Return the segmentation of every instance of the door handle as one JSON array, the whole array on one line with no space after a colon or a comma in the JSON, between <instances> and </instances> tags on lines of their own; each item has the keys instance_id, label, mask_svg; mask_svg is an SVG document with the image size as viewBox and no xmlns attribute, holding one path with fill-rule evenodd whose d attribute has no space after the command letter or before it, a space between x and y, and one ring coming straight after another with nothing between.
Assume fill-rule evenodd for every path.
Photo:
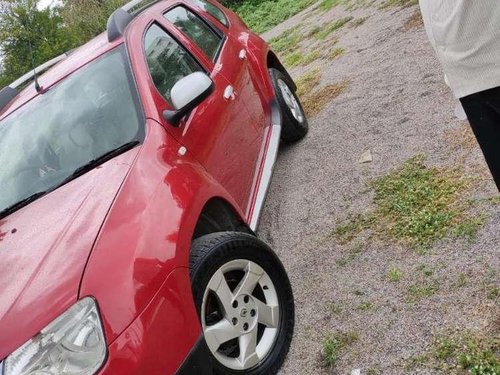
<instances>
[{"instance_id":1,"label":"door handle","mask_svg":"<svg viewBox=\"0 0 500 375\"><path fill-rule=\"evenodd\" d=\"M247 53L245 49L242 49L239 53L239 59L241 60L245 60L247 55Z\"/></svg>"},{"instance_id":2,"label":"door handle","mask_svg":"<svg viewBox=\"0 0 500 375\"><path fill-rule=\"evenodd\" d=\"M227 86L224 92L224 94L223 96L225 100L235 100L235 95L234 88L230 85L231 86Z\"/></svg>"}]
</instances>

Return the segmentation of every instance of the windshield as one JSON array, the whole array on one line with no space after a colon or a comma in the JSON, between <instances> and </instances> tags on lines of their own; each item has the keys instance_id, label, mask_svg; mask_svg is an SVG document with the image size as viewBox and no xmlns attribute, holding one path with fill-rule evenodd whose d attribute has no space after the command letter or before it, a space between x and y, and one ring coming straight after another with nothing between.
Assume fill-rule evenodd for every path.
<instances>
[{"instance_id":1,"label":"windshield","mask_svg":"<svg viewBox=\"0 0 500 375\"><path fill-rule=\"evenodd\" d=\"M70 179L75 172L101 156L132 142L142 140L143 126L137 107L137 95L131 79L123 46L105 55L67 78L44 94L37 97L0 122L0 217L13 206L35 195L40 195L56 188Z\"/></svg>"}]
</instances>

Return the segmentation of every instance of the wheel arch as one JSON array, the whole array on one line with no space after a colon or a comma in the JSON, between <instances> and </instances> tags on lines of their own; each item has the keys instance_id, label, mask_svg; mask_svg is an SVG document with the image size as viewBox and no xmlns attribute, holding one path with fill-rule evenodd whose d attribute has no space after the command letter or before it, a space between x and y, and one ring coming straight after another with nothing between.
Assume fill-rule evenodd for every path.
<instances>
[{"instance_id":1,"label":"wheel arch","mask_svg":"<svg viewBox=\"0 0 500 375\"><path fill-rule=\"evenodd\" d=\"M293 79L290 75L277 56L272 50L269 50L267 56L267 65L268 69L273 68L281 72L289 81L289 83L294 87L292 87L295 92L297 89L297 87Z\"/></svg>"},{"instance_id":2,"label":"wheel arch","mask_svg":"<svg viewBox=\"0 0 500 375\"><path fill-rule=\"evenodd\" d=\"M211 197L204 205L198 217L193 234L192 239L193 240L208 234L227 231L240 232L254 234L253 232L234 208L228 201L220 197Z\"/></svg>"}]
</instances>

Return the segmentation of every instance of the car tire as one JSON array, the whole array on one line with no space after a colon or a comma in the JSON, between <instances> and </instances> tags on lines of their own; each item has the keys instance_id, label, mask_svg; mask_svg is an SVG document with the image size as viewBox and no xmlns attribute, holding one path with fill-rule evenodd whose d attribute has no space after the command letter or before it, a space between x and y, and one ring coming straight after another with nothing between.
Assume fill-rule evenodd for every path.
<instances>
[{"instance_id":1,"label":"car tire","mask_svg":"<svg viewBox=\"0 0 500 375\"><path fill-rule=\"evenodd\" d=\"M193 295L207 345L211 354L215 375L269 375L276 374L282 365L289 350L294 330L294 303L292 289L286 272L281 262L272 250L263 242L249 234L233 232L224 232L206 235L193 242L190 260L190 271Z\"/></svg>"},{"instance_id":2,"label":"car tire","mask_svg":"<svg viewBox=\"0 0 500 375\"><path fill-rule=\"evenodd\" d=\"M309 128L307 117L300 101L289 78L284 75L283 73L271 67L270 73L276 96L282 115L282 129L281 138L284 142L291 143L296 142L302 139L307 135Z\"/></svg>"}]
</instances>

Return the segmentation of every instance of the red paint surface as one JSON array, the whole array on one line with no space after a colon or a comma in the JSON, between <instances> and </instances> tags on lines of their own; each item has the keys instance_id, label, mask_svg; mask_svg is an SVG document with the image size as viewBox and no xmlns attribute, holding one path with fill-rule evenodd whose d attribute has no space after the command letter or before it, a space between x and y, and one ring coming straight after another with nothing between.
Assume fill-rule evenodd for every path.
<instances>
[{"instance_id":1,"label":"red paint surface","mask_svg":"<svg viewBox=\"0 0 500 375\"><path fill-rule=\"evenodd\" d=\"M227 38L218 61L214 64L192 43L162 17L164 11L175 4L184 3L217 25L216 20L188 1L162 1L142 13L129 25L125 37L109 44L104 34L81 48L40 78L41 85L48 88L117 45L126 43L145 115L146 136L144 144L110 161L0 221L0 359L5 358L79 299L92 295L99 305L110 355L101 374L168 374L174 372L184 360L201 332L192 297L187 269L192 236L197 221L206 202L215 197L224 199L244 221L249 221L256 189L260 181L262 161L267 150L273 91L266 64L268 46L257 36L250 33L235 14L226 9L231 25L228 29L220 25ZM153 86L146 64L142 44L144 34L152 22L156 22L170 33L198 59L215 83L215 91L177 129L166 123L161 114L168 106ZM38 94L30 86L9 104L0 115L3 119ZM227 102L222 95L228 84L235 88L236 100ZM247 50L247 60L239 60L239 51ZM177 152L182 145L189 150L184 157Z\"/></svg>"}]
</instances>

